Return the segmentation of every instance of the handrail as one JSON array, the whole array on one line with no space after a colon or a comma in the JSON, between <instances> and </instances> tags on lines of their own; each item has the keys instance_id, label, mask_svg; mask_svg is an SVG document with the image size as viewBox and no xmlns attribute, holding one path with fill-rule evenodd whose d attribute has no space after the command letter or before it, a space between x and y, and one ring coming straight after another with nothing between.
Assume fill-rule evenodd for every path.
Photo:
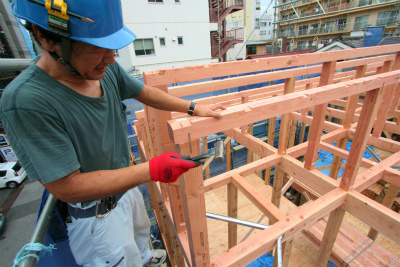
<instances>
[{"instance_id":1,"label":"handrail","mask_svg":"<svg viewBox=\"0 0 400 267\"><path fill-rule=\"evenodd\" d=\"M43 241L49 225L54 209L57 200L53 195L49 194L45 205L42 211L40 216L30 240L30 243L42 243ZM22 260L19 266L22 267L32 267L36 265L37 260L36 258L32 256L33 257L27 257ZM40 252L31 252L37 254Z\"/></svg>"},{"instance_id":2,"label":"handrail","mask_svg":"<svg viewBox=\"0 0 400 267\"><path fill-rule=\"evenodd\" d=\"M9 72L16 71L21 71L29 67L29 65L32 59L6 59L2 58L4 59L0 59L0 69L6 71L11 71Z\"/></svg>"}]
</instances>

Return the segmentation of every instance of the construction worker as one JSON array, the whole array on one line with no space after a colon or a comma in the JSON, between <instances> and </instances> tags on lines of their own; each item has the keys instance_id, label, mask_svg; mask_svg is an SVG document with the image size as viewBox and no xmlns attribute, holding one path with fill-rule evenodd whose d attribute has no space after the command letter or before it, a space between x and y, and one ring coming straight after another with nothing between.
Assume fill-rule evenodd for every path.
<instances>
[{"instance_id":1,"label":"construction worker","mask_svg":"<svg viewBox=\"0 0 400 267\"><path fill-rule=\"evenodd\" d=\"M126 108L121 101L128 98L134 98L145 104L162 110L186 112L192 115L219 117L222 105L201 105L174 97L158 89L143 84L132 77L115 62L113 51L134 42L136 36L123 25L120 1L100 0L69 0L65 3L61 0L15 0L10 7L15 16L26 21L26 27L31 30L43 48L43 53L32 61L31 66L14 79L2 94L0 115L12 147L31 180L39 180L49 192L59 199L68 203L69 219L67 223L70 247L77 264L87 266L158 266L166 259L165 250L150 251L147 247L150 226L142 196L136 186L150 181L173 182L183 173L196 166L195 162L183 160L180 155L169 153L158 156L145 163L129 166L130 156L127 137Z\"/></svg>"}]
</instances>

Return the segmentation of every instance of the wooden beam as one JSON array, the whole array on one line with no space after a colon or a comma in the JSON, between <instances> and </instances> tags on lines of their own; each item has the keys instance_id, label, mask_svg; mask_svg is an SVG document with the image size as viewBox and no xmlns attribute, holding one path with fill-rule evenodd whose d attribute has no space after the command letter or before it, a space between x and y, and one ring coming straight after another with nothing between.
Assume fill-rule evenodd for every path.
<instances>
[{"instance_id":1,"label":"wooden beam","mask_svg":"<svg viewBox=\"0 0 400 267\"><path fill-rule=\"evenodd\" d=\"M350 190L346 197L346 200L343 206L344 209L381 233L398 244L400 244L400 214L395 212L390 209L363 195L353 190Z\"/></svg>"},{"instance_id":2,"label":"wooden beam","mask_svg":"<svg viewBox=\"0 0 400 267\"><path fill-rule=\"evenodd\" d=\"M350 150L349 159L346 168L345 168L341 182L341 186L346 190L353 187L359 166L364 154L368 140L373 124L375 118L378 110L380 101L382 96L382 89L377 89L372 91L368 91L364 100L362 111L360 117L352 144L352 149Z\"/></svg>"},{"instance_id":3,"label":"wooden beam","mask_svg":"<svg viewBox=\"0 0 400 267\"><path fill-rule=\"evenodd\" d=\"M319 148L319 144L325 119L326 110L327 106L327 102L316 106L313 115L313 120L309 130L309 135L308 139L309 144L307 148L307 152L305 158L305 162L304 167L309 170L313 169L315 166L315 162ZM332 83L336 65L336 61L329 62L324 62L323 64L319 86L324 86Z\"/></svg>"},{"instance_id":4,"label":"wooden beam","mask_svg":"<svg viewBox=\"0 0 400 267\"><path fill-rule=\"evenodd\" d=\"M286 155L288 146L289 133L290 121L290 114L288 113L281 116L280 128L278 146L278 155ZM274 176L272 196L271 197L271 202L279 209L282 195L282 190L284 178L286 174L280 169L276 167ZM294 92L295 81L295 77L294 77L285 80L284 94L290 94Z\"/></svg>"},{"instance_id":5,"label":"wooden beam","mask_svg":"<svg viewBox=\"0 0 400 267\"><path fill-rule=\"evenodd\" d=\"M243 177L237 174L232 174L232 182L246 197L250 199L257 208L261 211L274 223L278 221L286 219L286 215L261 193L247 182Z\"/></svg>"},{"instance_id":6,"label":"wooden beam","mask_svg":"<svg viewBox=\"0 0 400 267\"><path fill-rule=\"evenodd\" d=\"M232 183L227 184L227 190L228 216L233 218L237 218L238 212L237 214L238 208L238 190L236 186ZM235 223L228 223L228 249L229 249L237 245L237 224Z\"/></svg>"},{"instance_id":7,"label":"wooden beam","mask_svg":"<svg viewBox=\"0 0 400 267\"><path fill-rule=\"evenodd\" d=\"M285 234L283 241L286 241L305 228L311 225L343 204L346 197L346 192L339 188L331 192L314 201L306 203L295 211L285 220L280 221L256 235L249 238L247 240L231 249L219 255L211 260L211 266L217 267L228 266L244 266L263 255L267 252L271 250L276 246L276 242L279 237Z\"/></svg>"},{"instance_id":8,"label":"wooden beam","mask_svg":"<svg viewBox=\"0 0 400 267\"><path fill-rule=\"evenodd\" d=\"M277 165L277 168L281 168L284 172L305 184L313 190L321 195L323 195L333 190L340 184L336 181L318 171L311 171L304 168L304 164L296 159L289 156L283 156L281 163Z\"/></svg>"},{"instance_id":9,"label":"wooden beam","mask_svg":"<svg viewBox=\"0 0 400 267\"><path fill-rule=\"evenodd\" d=\"M241 176L245 177L251 174L264 169L278 164L281 160L281 155L272 155L268 157L263 158L251 163L233 170L217 176L212 179L204 181L204 188L205 192L209 191L232 182L232 178L233 174L237 174Z\"/></svg>"},{"instance_id":10,"label":"wooden beam","mask_svg":"<svg viewBox=\"0 0 400 267\"><path fill-rule=\"evenodd\" d=\"M384 84L388 85L397 82L397 78L400 74L400 70L391 72L362 78L352 81L324 86L307 90L307 92L297 92L273 98L252 102L231 107L222 112L222 118L218 119L214 118L201 118L197 117L187 118L177 121L178 120L169 121L169 131L171 139L177 144L188 142L188 132L190 131L194 140L216 132L223 132L229 129L242 125L255 122L291 112L304 108L325 103L331 100L348 96L354 94L375 89L380 87ZM185 119L190 123L183 123Z\"/></svg>"},{"instance_id":11,"label":"wooden beam","mask_svg":"<svg viewBox=\"0 0 400 267\"><path fill-rule=\"evenodd\" d=\"M327 266L334 245L342 223L345 213L344 209L339 208L330 213L328 222L320 245L315 263L315 267Z\"/></svg>"},{"instance_id":12,"label":"wooden beam","mask_svg":"<svg viewBox=\"0 0 400 267\"><path fill-rule=\"evenodd\" d=\"M399 44L383 46L354 49L350 49L339 51L332 51L325 53L314 53L301 55L276 57L270 58L238 61L182 67L143 72L146 77L146 84L153 86L165 84L171 84L203 79L233 75L241 73L241 70L246 70L246 72L257 72L261 70L268 70L285 68L297 66L310 65L323 62L328 61L370 56L383 53L382 52L388 53L397 52L400 46Z\"/></svg>"},{"instance_id":13,"label":"wooden beam","mask_svg":"<svg viewBox=\"0 0 400 267\"><path fill-rule=\"evenodd\" d=\"M191 261L194 266L209 266L210 259L207 224L205 204L203 184L203 174L201 168L193 168L188 171L179 178L181 187L184 211L189 243ZM189 156L190 152L189 144L184 144L176 148L176 153ZM198 138L197 140L192 140L192 149L194 153L200 153L200 142Z\"/></svg>"},{"instance_id":14,"label":"wooden beam","mask_svg":"<svg viewBox=\"0 0 400 267\"><path fill-rule=\"evenodd\" d=\"M392 184L388 186L389 187L381 204L386 207L390 209L392 209L391 208L396 197L398 196L399 192L399 187ZM378 231L372 228L371 228L367 236L373 240L376 240L377 234L378 236Z\"/></svg>"}]
</instances>

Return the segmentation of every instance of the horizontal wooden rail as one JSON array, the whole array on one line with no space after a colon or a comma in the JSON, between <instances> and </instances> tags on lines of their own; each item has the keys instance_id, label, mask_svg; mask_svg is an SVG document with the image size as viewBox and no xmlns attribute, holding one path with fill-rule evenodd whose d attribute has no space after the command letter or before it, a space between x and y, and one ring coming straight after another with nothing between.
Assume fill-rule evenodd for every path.
<instances>
[{"instance_id":1,"label":"horizontal wooden rail","mask_svg":"<svg viewBox=\"0 0 400 267\"><path fill-rule=\"evenodd\" d=\"M180 97L215 91L241 86L245 86L259 83L263 83L273 81L294 77L299 77L307 75L321 73L322 65L314 65L316 66L303 67L265 73L242 76L208 81L180 86L170 87L168 91L171 94ZM380 56L370 58L351 60L337 63L336 70L338 70L363 65L375 63L380 63L379 65L388 60L393 60L396 55L388 55L384 56Z\"/></svg>"},{"instance_id":2,"label":"horizontal wooden rail","mask_svg":"<svg viewBox=\"0 0 400 267\"><path fill-rule=\"evenodd\" d=\"M286 220L280 221L274 224L267 229L252 237L216 257L211 260L211 266L215 267L230 266L244 266L265 254L266 251L270 251L275 247L277 239L284 234L283 242L289 239L305 228L311 225L321 218L325 216L343 204L346 198L347 192L339 188L316 200L305 204L292 213Z\"/></svg>"},{"instance_id":3,"label":"horizontal wooden rail","mask_svg":"<svg viewBox=\"0 0 400 267\"><path fill-rule=\"evenodd\" d=\"M342 60L377 55L384 53L394 53L400 51L400 44L378 46L355 49L349 49L338 51L333 51L321 53L314 53L260 59L227 62L201 65L181 67L144 72L145 83L152 86L171 84L183 82L233 75L242 74L244 69L248 73L268 70L272 70L320 63L330 61Z\"/></svg>"},{"instance_id":4,"label":"horizontal wooden rail","mask_svg":"<svg viewBox=\"0 0 400 267\"><path fill-rule=\"evenodd\" d=\"M400 71L393 71L388 73L379 74L350 81L315 88L302 92L296 92L285 95L230 107L226 110L221 112L222 118L218 119L214 118L200 118L196 117L192 118L168 121L169 134L174 143L181 144L189 142L189 132L191 132L191 138L196 139L218 132L222 132L246 124L255 122L295 111L328 102L332 100L349 96L354 94L358 94L381 87L385 84L387 85L397 83L400 75Z\"/></svg>"}]
</instances>

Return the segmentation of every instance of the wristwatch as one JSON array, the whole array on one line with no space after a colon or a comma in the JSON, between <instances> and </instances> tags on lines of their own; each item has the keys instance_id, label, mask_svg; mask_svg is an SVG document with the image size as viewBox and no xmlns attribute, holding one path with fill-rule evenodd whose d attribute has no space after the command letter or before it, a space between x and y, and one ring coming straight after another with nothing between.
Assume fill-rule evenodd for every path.
<instances>
[{"instance_id":1,"label":"wristwatch","mask_svg":"<svg viewBox=\"0 0 400 267\"><path fill-rule=\"evenodd\" d=\"M197 102L192 101L189 108L188 113L189 115L193 116L194 114L194 110L196 103Z\"/></svg>"}]
</instances>

